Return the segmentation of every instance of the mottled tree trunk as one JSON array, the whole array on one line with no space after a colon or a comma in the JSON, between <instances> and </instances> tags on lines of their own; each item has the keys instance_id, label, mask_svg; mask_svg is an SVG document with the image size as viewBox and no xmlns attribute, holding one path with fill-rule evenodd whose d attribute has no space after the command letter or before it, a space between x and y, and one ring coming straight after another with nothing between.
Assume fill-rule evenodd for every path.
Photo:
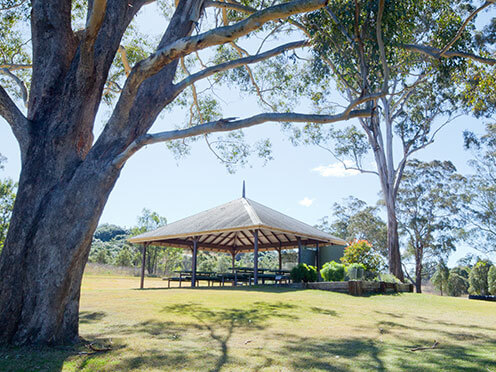
<instances>
[{"instance_id":1,"label":"mottled tree trunk","mask_svg":"<svg viewBox=\"0 0 496 372\"><path fill-rule=\"evenodd\" d=\"M399 243L398 227L398 223L394 207L387 206L387 220L388 224L387 233L388 259L389 271L399 279L404 282L404 276L401 264L401 257Z\"/></svg>"},{"instance_id":2,"label":"mottled tree trunk","mask_svg":"<svg viewBox=\"0 0 496 372\"><path fill-rule=\"evenodd\" d=\"M415 268L416 280L415 278L416 292L418 293L422 293L422 281L423 259L423 248L424 247L420 246L416 248L415 253Z\"/></svg>"},{"instance_id":3,"label":"mottled tree trunk","mask_svg":"<svg viewBox=\"0 0 496 372\"><path fill-rule=\"evenodd\" d=\"M98 33L87 32L80 39L71 31L71 3L63 0L33 0L32 24L33 36L33 76L27 117L18 125L24 130L17 135L21 147L22 167L17 196L5 245L0 257L0 344L52 344L71 343L77 340L80 290L83 271L88 258L92 237L110 193L119 175L123 163L117 165L112 161L137 137L147 132L162 109L175 98L172 87L178 61L171 62L140 85L135 101L117 104L116 110L97 141L93 143L93 126L108 72L127 26L146 0L107 0L101 26ZM203 2L199 0L183 0L178 5L169 25L158 47L162 48L169 43L190 34L200 15Z\"/></svg>"},{"instance_id":4,"label":"mottled tree trunk","mask_svg":"<svg viewBox=\"0 0 496 372\"><path fill-rule=\"evenodd\" d=\"M104 206L118 176L118 170L103 168L96 163L85 163L66 165L66 176L58 178L52 177L54 160L41 156L30 156L23 167L17 198L14 208L11 225L0 261L0 270L2 277L0 283L0 342L18 344L56 344L72 342L78 338L78 317L80 288L83 271L88 257L93 234Z\"/></svg>"}]
</instances>

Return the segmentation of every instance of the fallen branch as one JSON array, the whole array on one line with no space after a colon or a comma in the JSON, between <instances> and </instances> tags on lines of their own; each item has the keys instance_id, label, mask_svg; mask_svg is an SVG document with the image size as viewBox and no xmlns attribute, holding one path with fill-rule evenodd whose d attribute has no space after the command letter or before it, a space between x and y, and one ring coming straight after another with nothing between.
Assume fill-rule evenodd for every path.
<instances>
[{"instance_id":1,"label":"fallen branch","mask_svg":"<svg viewBox=\"0 0 496 372\"><path fill-rule=\"evenodd\" d=\"M84 351L77 353L80 355L90 355L94 354L107 352L112 350L112 346L107 346L102 348L98 348L93 345L95 344L94 342L87 344L84 346L91 350L92 351Z\"/></svg>"},{"instance_id":2,"label":"fallen branch","mask_svg":"<svg viewBox=\"0 0 496 372\"><path fill-rule=\"evenodd\" d=\"M417 351L424 350L435 349L439 344L439 342L435 341L433 345L429 347L418 347L410 349L410 350L414 352Z\"/></svg>"}]
</instances>

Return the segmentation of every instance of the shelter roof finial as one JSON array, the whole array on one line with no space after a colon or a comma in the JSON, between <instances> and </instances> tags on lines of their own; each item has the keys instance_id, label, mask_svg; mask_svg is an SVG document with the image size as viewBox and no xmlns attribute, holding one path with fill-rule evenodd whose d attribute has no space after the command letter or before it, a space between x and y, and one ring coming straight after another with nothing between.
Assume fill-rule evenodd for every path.
<instances>
[{"instance_id":1,"label":"shelter roof finial","mask_svg":"<svg viewBox=\"0 0 496 372\"><path fill-rule=\"evenodd\" d=\"M242 196L242 198L245 198L245 180L243 180Z\"/></svg>"}]
</instances>

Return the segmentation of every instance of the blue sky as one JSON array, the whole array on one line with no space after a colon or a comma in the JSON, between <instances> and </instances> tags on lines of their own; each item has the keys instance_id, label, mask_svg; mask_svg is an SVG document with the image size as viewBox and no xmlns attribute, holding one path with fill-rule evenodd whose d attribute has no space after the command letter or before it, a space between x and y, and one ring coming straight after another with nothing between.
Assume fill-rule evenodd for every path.
<instances>
[{"instance_id":1,"label":"blue sky","mask_svg":"<svg viewBox=\"0 0 496 372\"><path fill-rule=\"evenodd\" d=\"M164 144L151 145L142 150L128 161L108 201L100 222L128 226L135 225L137 217L143 208L151 209L166 217L171 222L241 196L242 181L246 180L247 197L301 220L312 225L317 223L320 218L330 214L332 204L352 195L374 205L378 199L379 183L376 175L360 175L344 172L329 154L315 147L294 147L277 124L269 123L245 130L248 140L269 136L273 144L273 160L265 166L261 160L253 158L249 167L240 169L234 174L229 174L201 140L192 145L191 154L183 159L177 161ZM417 154L418 158L425 160L439 159L452 161L461 173L468 173L467 161L471 155L463 150L462 130L469 129L478 132L483 132L483 121L469 116L463 116L458 118L441 132L435 143L425 150ZM0 177L9 177L17 179L20 171L20 161L17 145L8 125L0 118L0 152L8 158L4 171L0 171ZM247 97L240 98L228 91L224 96L225 115L243 117L259 112L255 100ZM159 119L152 131L170 128L170 123L180 124L183 119L181 111L174 111ZM141 16L148 21L142 25L146 31L161 29L161 21L150 8ZM452 265L469 250L462 245L450 261ZM99 116L96 129L101 129L107 113L103 111ZM307 105L303 104L294 111L301 112L308 111ZM342 127L348 123L339 123Z\"/></svg>"}]
</instances>

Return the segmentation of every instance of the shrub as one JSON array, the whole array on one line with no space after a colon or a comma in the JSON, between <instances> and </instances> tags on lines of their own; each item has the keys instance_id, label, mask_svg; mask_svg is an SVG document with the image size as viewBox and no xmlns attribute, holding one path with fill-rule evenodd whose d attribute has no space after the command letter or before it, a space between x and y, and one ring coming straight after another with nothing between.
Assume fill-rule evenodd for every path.
<instances>
[{"instance_id":1,"label":"shrub","mask_svg":"<svg viewBox=\"0 0 496 372\"><path fill-rule=\"evenodd\" d=\"M347 265L355 263L359 263L364 265L366 271L370 273L375 276L380 270L383 265L382 258L378 254L374 252L372 246L368 241L364 240L356 240L352 242L345 248L343 257L341 258L341 262Z\"/></svg>"},{"instance_id":2,"label":"shrub","mask_svg":"<svg viewBox=\"0 0 496 372\"><path fill-rule=\"evenodd\" d=\"M303 263L294 267L291 271L290 276L293 282L297 283L302 282L313 282L317 281L318 276L317 275L317 271L316 267L312 266Z\"/></svg>"},{"instance_id":3,"label":"shrub","mask_svg":"<svg viewBox=\"0 0 496 372\"><path fill-rule=\"evenodd\" d=\"M452 269L449 274L447 282L447 289L448 295L458 297L463 294L467 293L468 287L468 280L462 276L457 273L459 271Z\"/></svg>"},{"instance_id":4,"label":"shrub","mask_svg":"<svg viewBox=\"0 0 496 372\"><path fill-rule=\"evenodd\" d=\"M117 266L129 267L133 266L133 256L131 252L127 249L121 249L115 258L114 263Z\"/></svg>"},{"instance_id":5,"label":"shrub","mask_svg":"<svg viewBox=\"0 0 496 372\"><path fill-rule=\"evenodd\" d=\"M349 265L346 269L349 280L362 280L366 269L364 265L360 263L354 263Z\"/></svg>"},{"instance_id":6,"label":"shrub","mask_svg":"<svg viewBox=\"0 0 496 372\"><path fill-rule=\"evenodd\" d=\"M399 284L403 283L394 275L389 273L380 273L374 278L374 282L375 281L390 283L395 283Z\"/></svg>"},{"instance_id":7,"label":"shrub","mask_svg":"<svg viewBox=\"0 0 496 372\"><path fill-rule=\"evenodd\" d=\"M443 291L445 291L447 287L447 284L450 272L447 266L442 262L441 261L438 265L436 270L430 280L436 289L440 290L441 296L443 295Z\"/></svg>"},{"instance_id":8,"label":"shrub","mask_svg":"<svg viewBox=\"0 0 496 372\"><path fill-rule=\"evenodd\" d=\"M491 266L490 262L486 260L481 260L474 266L470 272L469 277L469 285L470 283L469 292L471 294L477 294L484 295L488 294L488 273Z\"/></svg>"},{"instance_id":9,"label":"shrub","mask_svg":"<svg viewBox=\"0 0 496 372\"><path fill-rule=\"evenodd\" d=\"M322 277L325 281L343 281L345 277L345 265L333 261L324 264L320 272L320 273Z\"/></svg>"},{"instance_id":10,"label":"shrub","mask_svg":"<svg viewBox=\"0 0 496 372\"><path fill-rule=\"evenodd\" d=\"M496 295L496 266L492 266L489 270L488 275L488 287L489 293L493 294L491 295Z\"/></svg>"}]
</instances>

